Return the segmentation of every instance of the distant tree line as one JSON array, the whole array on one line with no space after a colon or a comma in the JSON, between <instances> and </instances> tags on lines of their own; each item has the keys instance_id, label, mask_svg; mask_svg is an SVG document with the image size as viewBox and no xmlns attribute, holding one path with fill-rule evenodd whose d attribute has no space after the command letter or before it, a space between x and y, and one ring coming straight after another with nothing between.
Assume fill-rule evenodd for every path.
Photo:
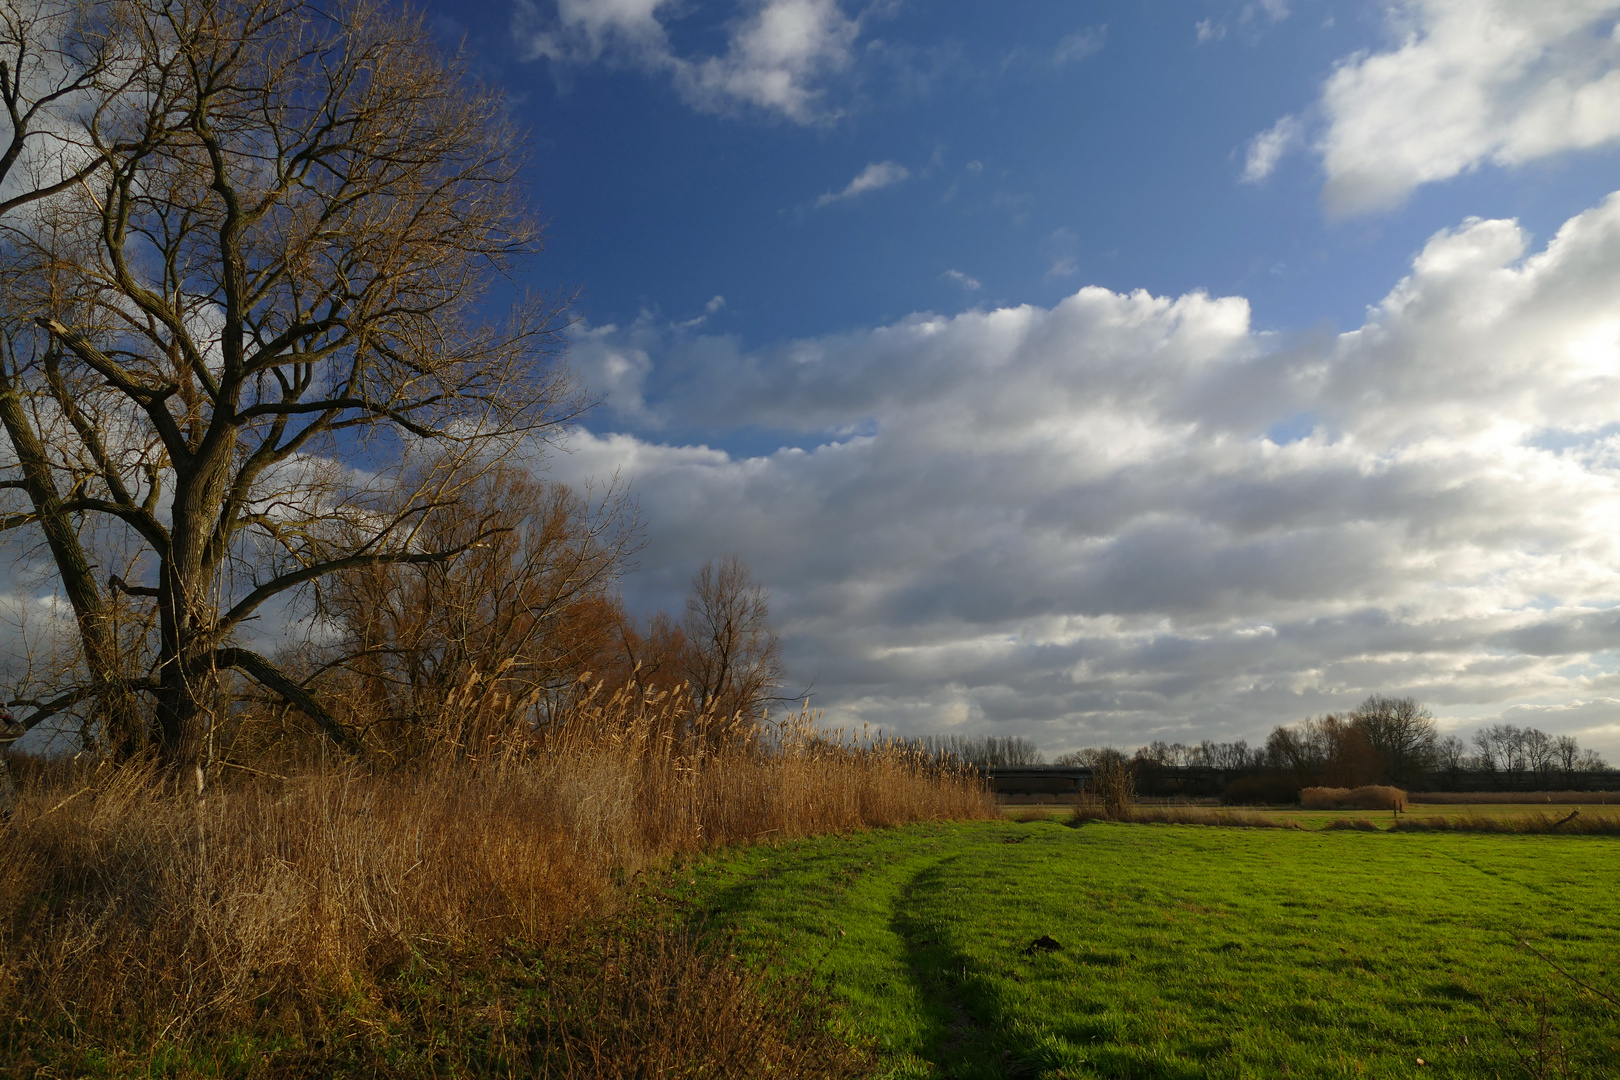
<instances>
[{"instance_id":1,"label":"distant tree line","mask_svg":"<svg viewBox=\"0 0 1620 1080\"><path fill-rule=\"evenodd\" d=\"M1044 764L1044 756L1036 744L1024 738L1016 736L977 736L953 734L949 735L926 735L908 741L920 752L940 763L979 768Z\"/></svg>"},{"instance_id":2,"label":"distant tree line","mask_svg":"<svg viewBox=\"0 0 1620 1080\"><path fill-rule=\"evenodd\" d=\"M1251 748L1246 741L1222 742L1205 740L1197 744L1153 742L1129 754L1114 748L1088 748L1059 755L1053 764L1098 767L1129 763L1141 794L1220 794L1234 802L1283 802L1295 800L1301 788L1316 786L1349 787L1384 783L1410 789L1519 788L1582 787L1609 768L1601 756L1569 735L1554 736L1535 728L1499 723L1479 729L1468 742L1455 735L1442 736L1429 709L1412 698L1373 694L1348 714L1326 714L1274 728L1263 746Z\"/></svg>"},{"instance_id":3,"label":"distant tree line","mask_svg":"<svg viewBox=\"0 0 1620 1080\"><path fill-rule=\"evenodd\" d=\"M1162 768L1203 769L1234 771L1257 767L1263 763L1263 752L1250 749L1246 741L1222 742L1205 740L1194 745L1156 741L1137 749L1133 757L1111 748L1088 748L1063 754L1054 759L1054 764L1093 767L1113 760L1129 760L1140 764Z\"/></svg>"}]
</instances>

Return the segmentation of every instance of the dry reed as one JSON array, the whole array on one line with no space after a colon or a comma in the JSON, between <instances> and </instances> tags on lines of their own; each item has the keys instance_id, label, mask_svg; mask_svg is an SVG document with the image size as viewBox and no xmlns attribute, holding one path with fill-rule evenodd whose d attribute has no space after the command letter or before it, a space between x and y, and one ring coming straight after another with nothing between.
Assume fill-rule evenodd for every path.
<instances>
[{"instance_id":1,"label":"dry reed","mask_svg":"<svg viewBox=\"0 0 1620 1080\"><path fill-rule=\"evenodd\" d=\"M1468 814L1454 817L1434 816L1418 817L1406 816L1391 827L1399 831L1439 831L1511 834L1543 834L1620 836L1620 815L1577 813L1573 815L1563 814L1536 813L1509 817L1478 814Z\"/></svg>"},{"instance_id":2,"label":"dry reed","mask_svg":"<svg viewBox=\"0 0 1620 1080\"><path fill-rule=\"evenodd\" d=\"M1379 810L1404 811L1407 805L1407 792L1396 787L1372 785L1354 788L1308 787L1300 791L1300 803L1303 809L1322 810Z\"/></svg>"},{"instance_id":3,"label":"dry reed","mask_svg":"<svg viewBox=\"0 0 1620 1080\"><path fill-rule=\"evenodd\" d=\"M1414 803L1432 805L1512 804L1609 805L1620 806L1620 791L1548 791L1522 792L1415 792L1410 797Z\"/></svg>"},{"instance_id":4,"label":"dry reed","mask_svg":"<svg viewBox=\"0 0 1620 1080\"><path fill-rule=\"evenodd\" d=\"M378 1002L385 973L428 957L487 956L511 942L557 943L583 920L612 912L624 897L620 882L683 851L915 821L998 816L983 783L970 774L942 770L900 747L826 736L801 715L768 731L682 714L680 704L623 693L605 702L586 701L544 738L486 729L461 731L434 760L394 773L317 766L276 779L238 770L202 799L177 793L151 768L100 766L29 783L0 842L0 1005L11 1017L0 1052L12 1060L41 1046L120 1047L143 1053L190 1039L211 1039L263 1018L268 1002L304 1026L334 994ZM600 1062L584 1075L618 1075ZM686 1061L717 1076L715 1061ZM705 964L687 949L680 964Z\"/></svg>"}]
</instances>

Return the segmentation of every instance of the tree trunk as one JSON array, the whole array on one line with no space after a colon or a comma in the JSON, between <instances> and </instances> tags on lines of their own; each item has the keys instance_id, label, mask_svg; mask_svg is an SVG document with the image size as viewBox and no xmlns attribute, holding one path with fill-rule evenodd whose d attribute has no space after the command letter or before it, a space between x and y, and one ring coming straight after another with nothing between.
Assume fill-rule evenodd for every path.
<instances>
[{"instance_id":1,"label":"tree trunk","mask_svg":"<svg viewBox=\"0 0 1620 1080\"><path fill-rule=\"evenodd\" d=\"M138 703L123 670L122 660L105 599L93 576L93 570L70 516L64 510L42 445L9 378L0 375L0 424L6 429L23 475L23 484L38 518L79 630L85 664L95 693L89 722L118 758L129 758L142 750L146 740Z\"/></svg>"},{"instance_id":2,"label":"tree trunk","mask_svg":"<svg viewBox=\"0 0 1620 1080\"><path fill-rule=\"evenodd\" d=\"M208 481L220 471L205 460L193 460L195 471L177 470L168 558L163 560L159 584L160 652L158 719L161 758L175 769L206 764L205 753L218 675L214 665L214 607L208 603L212 574L205 564L204 551L209 516L203 509L211 503L217 507L224 497L219 484Z\"/></svg>"}]
</instances>

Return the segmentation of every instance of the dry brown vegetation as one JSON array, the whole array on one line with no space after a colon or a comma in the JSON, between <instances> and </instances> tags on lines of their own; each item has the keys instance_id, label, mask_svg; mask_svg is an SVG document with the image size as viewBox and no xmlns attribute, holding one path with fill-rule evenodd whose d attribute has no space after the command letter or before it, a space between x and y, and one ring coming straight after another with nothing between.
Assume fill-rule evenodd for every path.
<instances>
[{"instance_id":1,"label":"dry brown vegetation","mask_svg":"<svg viewBox=\"0 0 1620 1080\"><path fill-rule=\"evenodd\" d=\"M1313 810L1342 810L1351 809L1404 811L1407 805L1407 792L1395 787L1371 785L1353 788L1311 787L1303 789L1300 793L1301 808Z\"/></svg>"},{"instance_id":2,"label":"dry brown vegetation","mask_svg":"<svg viewBox=\"0 0 1620 1080\"><path fill-rule=\"evenodd\" d=\"M1106 813L1101 806L1082 802L1075 809L1069 823L1077 825L1092 821L1111 821L1146 824L1183 824L1246 828L1275 828L1296 829L1303 828L1298 823L1282 817L1264 814L1210 809L1189 806L1177 807L1173 806L1157 807L1129 806L1113 814Z\"/></svg>"},{"instance_id":3,"label":"dry brown vegetation","mask_svg":"<svg viewBox=\"0 0 1620 1080\"><path fill-rule=\"evenodd\" d=\"M1451 817L1436 816L1418 817L1407 816L1394 823L1391 828L1402 831L1446 831L1523 834L1598 835L1620 836L1620 815L1609 813L1538 813L1512 817L1499 817L1480 814L1470 814Z\"/></svg>"},{"instance_id":4,"label":"dry brown vegetation","mask_svg":"<svg viewBox=\"0 0 1620 1080\"><path fill-rule=\"evenodd\" d=\"M1133 809L1124 820L1141 823L1218 825L1228 827L1251 828L1301 828L1297 823L1271 815L1230 811L1167 807L1161 808L1139 807Z\"/></svg>"},{"instance_id":5,"label":"dry brown vegetation","mask_svg":"<svg viewBox=\"0 0 1620 1080\"><path fill-rule=\"evenodd\" d=\"M100 1052L140 1059L185 1048L220 1066L217 1048L244 1032L280 1050L264 1058L272 1074L316 1074L344 1063L389 1074L402 1046L431 1046L457 1030L455 1057L478 1045L490 1060L454 1068L566 1075L758 1075L769 1070L748 1046L785 1048L772 1060L787 1061L814 1043L827 1067L794 1075L847 1075L850 1061L822 1045L826 1024L792 1019L817 1011L810 985L766 981L655 921L627 937L611 921L630 915L636 876L677 856L717 846L929 819L995 817L994 803L973 775L941 770L906 749L825 735L803 715L768 729L691 714L680 697L623 692L606 701L588 699L552 730L472 725L407 771L312 763L282 774L234 769L201 800L152 767L61 767L27 780L15 816L0 836L0 1007L11 1017L0 1058L73 1071ZM577 958L593 951L609 959L582 965ZM609 919L597 936L581 927Z\"/></svg>"},{"instance_id":6,"label":"dry brown vegetation","mask_svg":"<svg viewBox=\"0 0 1620 1080\"><path fill-rule=\"evenodd\" d=\"M1411 796L1413 801L1422 804L1451 805L1512 804L1605 805L1620 805L1620 791L1575 791L1483 792L1418 792Z\"/></svg>"}]
</instances>

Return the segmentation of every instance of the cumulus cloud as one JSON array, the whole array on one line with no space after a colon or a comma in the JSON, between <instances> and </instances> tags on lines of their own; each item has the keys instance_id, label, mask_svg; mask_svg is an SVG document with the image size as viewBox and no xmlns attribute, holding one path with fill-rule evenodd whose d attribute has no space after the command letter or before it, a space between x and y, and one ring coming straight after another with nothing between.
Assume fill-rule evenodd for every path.
<instances>
[{"instance_id":1,"label":"cumulus cloud","mask_svg":"<svg viewBox=\"0 0 1620 1080\"><path fill-rule=\"evenodd\" d=\"M1269 129L1255 136L1249 144L1242 180L1249 183L1257 183L1270 175L1275 169L1282 156L1298 142L1302 134L1302 125L1296 117L1289 115L1283 117Z\"/></svg>"},{"instance_id":2,"label":"cumulus cloud","mask_svg":"<svg viewBox=\"0 0 1620 1080\"><path fill-rule=\"evenodd\" d=\"M951 281L959 285L968 291L977 291L982 287L982 283L977 279L959 270L949 269L941 275L942 279Z\"/></svg>"},{"instance_id":3,"label":"cumulus cloud","mask_svg":"<svg viewBox=\"0 0 1620 1080\"><path fill-rule=\"evenodd\" d=\"M670 40L667 23L676 16L691 13L671 0L520 0L513 33L527 56L565 65L607 60L641 67L651 73L669 76L683 97L696 108L717 113L749 106L805 124L833 119L838 111L825 105L827 80L852 66L860 22L845 15L837 0L751 0L727 26L727 49L722 55L694 57L678 55Z\"/></svg>"},{"instance_id":4,"label":"cumulus cloud","mask_svg":"<svg viewBox=\"0 0 1620 1080\"><path fill-rule=\"evenodd\" d=\"M1319 145L1326 176L1325 200L1332 212L1350 214L1398 206L1418 185L1449 178L1487 163L1510 166L1565 151L1601 146L1620 141L1620 0L1413 0L1393 6L1391 18L1398 44L1386 51L1358 53L1343 60L1325 83L1321 104L1327 127Z\"/></svg>"},{"instance_id":5,"label":"cumulus cloud","mask_svg":"<svg viewBox=\"0 0 1620 1080\"><path fill-rule=\"evenodd\" d=\"M654 325L588 332L581 362L609 366L620 434L581 432L565 470L633 476L653 541L631 586L638 603L676 605L695 566L718 551L740 550L772 588L796 678L816 681L830 718L916 732L958 722L1034 738L1050 750L1160 738L1260 736L1273 724L1354 704L1371 691L1417 694L1455 728L1493 716L1535 716L1620 754L1620 194L1570 221L1538 251L1514 221L1470 220L1434 236L1361 326L1337 336L1291 338L1255 330L1243 298L1081 289L1057 304L911 316L888 325L748 351L730 337L680 337ZM732 455L676 431L777 431L782 450ZM649 413L669 421L663 442L636 425Z\"/></svg>"},{"instance_id":6,"label":"cumulus cloud","mask_svg":"<svg viewBox=\"0 0 1620 1080\"><path fill-rule=\"evenodd\" d=\"M907 168L893 161L871 162L838 193L827 192L816 199L815 206L820 209L835 202L852 199L867 192L892 186L907 180L911 174Z\"/></svg>"}]
</instances>

